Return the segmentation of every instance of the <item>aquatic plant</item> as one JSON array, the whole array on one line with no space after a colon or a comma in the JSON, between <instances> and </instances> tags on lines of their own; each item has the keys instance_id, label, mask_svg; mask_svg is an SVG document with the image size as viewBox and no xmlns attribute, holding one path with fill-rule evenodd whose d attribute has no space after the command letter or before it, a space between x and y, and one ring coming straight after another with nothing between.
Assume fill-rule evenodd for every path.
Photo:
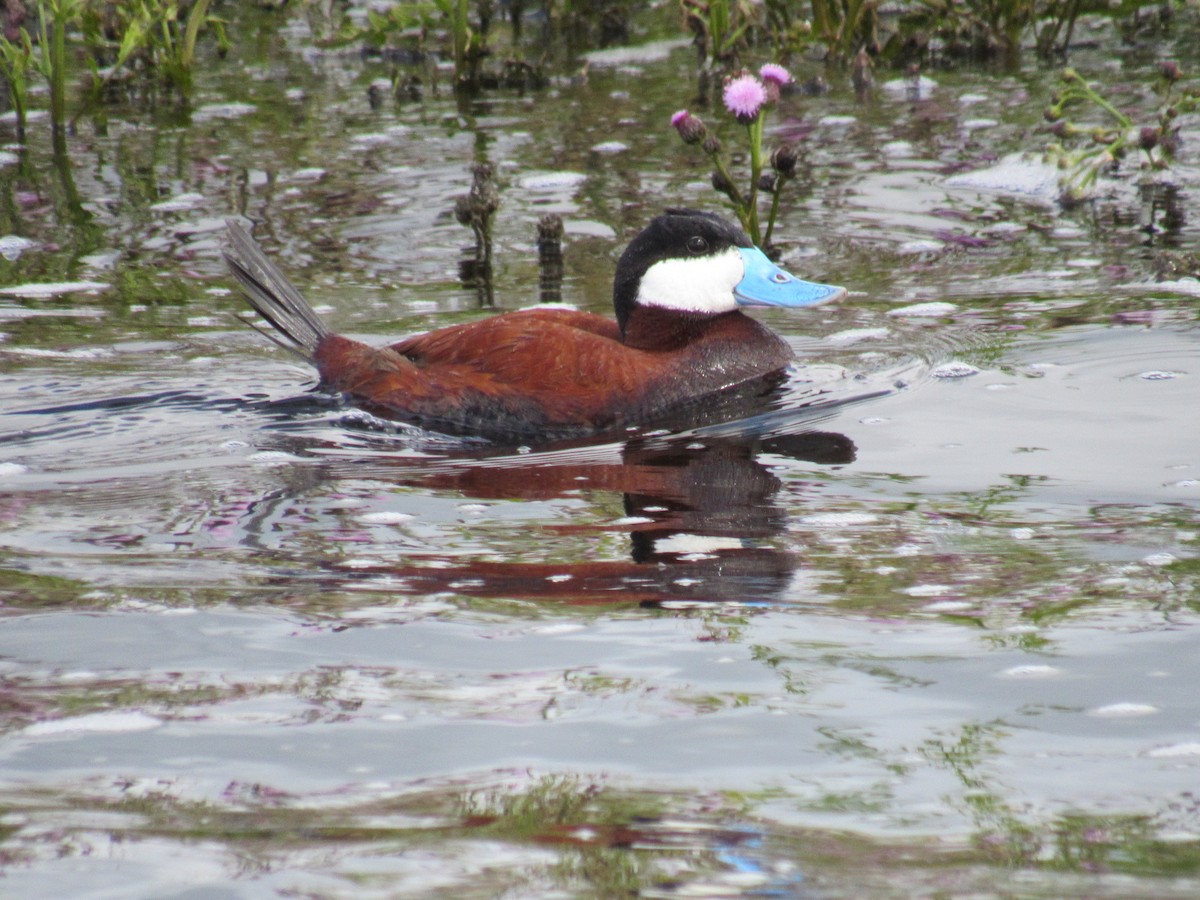
<instances>
[{"instance_id":1,"label":"aquatic plant","mask_svg":"<svg viewBox=\"0 0 1200 900\"><path fill-rule=\"evenodd\" d=\"M643 9L646 5L635 0L537 0L544 17L545 33L557 32L568 44L580 49L594 47L606 47L630 42L630 21L634 11ZM524 6L524 0L517 0L509 6L513 16Z\"/></svg>"},{"instance_id":2,"label":"aquatic plant","mask_svg":"<svg viewBox=\"0 0 1200 900\"><path fill-rule=\"evenodd\" d=\"M229 42L224 30L224 20L208 14L209 0L195 0L189 7L180 0L143 0L142 7L148 7L152 22L156 25L157 39L147 42L154 62L167 81L184 93L190 91L192 74L196 58L196 46L201 31L206 27L212 27L217 37L219 53L224 54L228 50Z\"/></svg>"},{"instance_id":3,"label":"aquatic plant","mask_svg":"<svg viewBox=\"0 0 1200 900\"><path fill-rule=\"evenodd\" d=\"M121 71L129 70L138 60L185 95L190 89L199 35L207 25L215 30L222 53L229 47L222 20L207 13L211 0L141 0L120 4L102 4L94 0L38 0L36 38L23 23L14 36L0 35L0 69L8 81L19 130L23 133L27 110L29 68L36 70L50 85L50 119L56 133L66 126L66 85L68 73L67 32L78 27L93 75L94 96ZM102 71L100 61L113 56L115 47L115 61Z\"/></svg>"},{"instance_id":4,"label":"aquatic plant","mask_svg":"<svg viewBox=\"0 0 1200 900\"><path fill-rule=\"evenodd\" d=\"M429 2L397 3L383 10L367 7L365 24L357 25L344 17L337 33L319 43L337 45L361 41L377 49L387 45L399 34L421 34L436 23L437 6L430 0Z\"/></svg>"},{"instance_id":5,"label":"aquatic plant","mask_svg":"<svg viewBox=\"0 0 1200 900\"><path fill-rule=\"evenodd\" d=\"M337 35L330 43L341 44L363 42L375 48L383 48L397 41L412 41L415 56L424 55L426 35L442 21L448 26L450 53L454 68L454 84L456 89L477 90L481 82L481 62L488 53L485 36L490 26L491 12L487 3L479 3L479 29L471 27L469 0L430 0L425 2L395 4L383 11L368 9L366 25L356 25L347 18Z\"/></svg>"},{"instance_id":6,"label":"aquatic plant","mask_svg":"<svg viewBox=\"0 0 1200 900\"><path fill-rule=\"evenodd\" d=\"M1041 59L1064 56L1071 42L1077 19L1082 15L1107 17L1125 25L1125 30L1138 30L1143 9L1169 7L1160 0L951 0L910 0L906 3L885 4L878 0L812 0L808 5L781 0L762 0L761 21L754 21L741 39L746 43L770 40L779 58L817 46L824 46L826 62L845 66L865 54L898 63L918 61L932 56L984 58L1000 57L1015 65L1023 49L1032 43Z\"/></svg>"},{"instance_id":7,"label":"aquatic plant","mask_svg":"<svg viewBox=\"0 0 1200 900\"><path fill-rule=\"evenodd\" d=\"M680 0L685 24L693 33L701 64L718 65L728 64L736 57L737 47L755 21L753 5L743 0Z\"/></svg>"},{"instance_id":8,"label":"aquatic plant","mask_svg":"<svg viewBox=\"0 0 1200 900\"><path fill-rule=\"evenodd\" d=\"M452 42L452 55L456 76L456 83L477 84L479 61L483 55L482 42L476 39L469 22L469 0L434 0L450 23Z\"/></svg>"},{"instance_id":9,"label":"aquatic plant","mask_svg":"<svg viewBox=\"0 0 1200 900\"><path fill-rule=\"evenodd\" d=\"M1046 4L1048 15L1044 15L1036 36L1036 47L1039 58L1048 59L1055 55L1065 54L1070 44L1076 20L1083 8L1083 0L1053 0Z\"/></svg>"},{"instance_id":10,"label":"aquatic plant","mask_svg":"<svg viewBox=\"0 0 1200 900\"><path fill-rule=\"evenodd\" d=\"M108 16L100 17L93 9L85 21L85 40L93 49L92 67L94 87L97 93L119 73L139 64L147 70L158 73L164 81L185 96L190 92L199 36L206 27L211 27L216 34L219 52L223 55L230 46L224 27L224 20L209 14L210 0L196 0L190 4L184 0L137 0L113 8ZM108 44L105 32L118 34L115 62L102 72L96 63L97 52Z\"/></svg>"},{"instance_id":11,"label":"aquatic plant","mask_svg":"<svg viewBox=\"0 0 1200 900\"><path fill-rule=\"evenodd\" d=\"M1055 0L1039 3L1035 0L919 0L903 18L899 26L899 35L905 46L901 54L923 53L935 40L948 55L985 57L1002 56L1014 62L1020 50L1022 38L1026 31L1040 16L1039 6L1079 5L1071 0L1062 5Z\"/></svg>"},{"instance_id":12,"label":"aquatic plant","mask_svg":"<svg viewBox=\"0 0 1200 900\"><path fill-rule=\"evenodd\" d=\"M81 7L81 0L46 0L39 2L42 43L41 70L49 82L51 95L51 116L54 129L60 129L65 119L66 33L69 22L76 17ZM48 30L48 21L53 23Z\"/></svg>"},{"instance_id":13,"label":"aquatic plant","mask_svg":"<svg viewBox=\"0 0 1200 900\"><path fill-rule=\"evenodd\" d=\"M812 0L812 36L826 47L828 59L842 64L864 48L877 48L878 0Z\"/></svg>"},{"instance_id":14,"label":"aquatic plant","mask_svg":"<svg viewBox=\"0 0 1200 900\"><path fill-rule=\"evenodd\" d=\"M774 149L767 160L772 171L765 172L763 144L765 112L779 100L781 90L792 80L789 71L776 64L765 64L756 75L744 72L726 79L722 93L723 105L736 121L746 129L750 167L748 189L744 192L739 190L729 172L719 139L709 133L703 121L685 109L675 112L670 121L685 144L700 146L714 167L711 178L713 187L728 198L739 221L756 245L769 247L779 208L782 186L794 176L798 155L794 145L784 143ZM759 192L770 194L772 198L765 232L760 228Z\"/></svg>"},{"instance_id":15,"label":"aquatic plant","mask_svg":"<svg viewBox=\"0 0 1200 900\"><path fill-rule=\"evenodd\" d=\"M16 122L18 140L24 141L28 96L28 72L34 60L34 51L31 39L27 31L21 28L13 40L0 33L0 71L7 82Z\"/></svg>"},{"instance_id":16,"label":"aquatic plant","mask_svg":"<svg viewBox=\"0 0 1200 900\"><path fill-rule=\"evenodd\" d=\"M554 212L541 217L536 225L539 275L539 289L540 303L557 303L562 301L561 287L564 275L564 266L562 250L562 241L564 233L564 224L561 216Z\"/></svg>"},{"instance_id":17,"label":"aquatic plant","mask_svg":"<svg viewBox=\"0 0 1200 900\"><path fill-rule=\"evenodd\" d=\"M935 44L945 56L1002 57L1015 65L1031 31L1038 57L1048 59L1064 55L1070 45L1076 21L1081 14L1100 15L1116 19L1136 20L1142 8L1162 6L1161 0L1119 0L1111 3L1106 0L918 0L901 15L895 35L889 41L884 53L897 58L925 56Z\"/></svg>"},{"instance_id":18,"label":"aquatic plant","mask_svg":"<svg viewBox=\"0 0 1200 900\"><path fill-rule=\"evenodd\" d=\"M1113 167L1132 149L1141 154L1144 167L1149 170L1161 170L1170 166L1177 148L1179 127L1175 122L1180 114L1194 111L1200 99L1200 86L1182 86L1183 74L1177 62L1167 61L1161 64L1154 88L1159 100L1157 106L1145 124L1138 125L1131 116L1121 111L1095 89L1073 68L1064 69L1060 78L1060 86L1043 116L1051 123L1055 140L1048 149L1048 153L1066 173L1064 184L1069 195L1078 196L1087 190L1102 172ZM1068 120L1065 113L1072 108L1101 111L1111 124L1107 127L1078 125Z\"/></svg>"},{"instance_id":19,"label":"aquatic plant","mask_svg":"<svg viewBox=\"0 0 1200 900\"><path fill-rule=\"evenodd\" d=\"M50 110L53 130L57 133L65 125L66 93L66 33L69 26L78 19L85 0L38 0L38 38L36 45L28 29L23 25L19 28L15 41L6 36L0 36L0 52L4 73L10 84L10 92L18 118L18 127L23 134L27 109L26 104L28 86L27 73L30 65L47 80L50 88Z\"/></svg>"},{"instance_id":20,"label":"aquatic plant","mask_svg":"<svg viewBox=\"0 0 1200 900\"><path fill-rule=\"evenodd\" d=\"M469 273L469 280L475 284L481 305L493 306L493 239L492 224L500 202L499 192L495 182L492 167L485 163L477 163L472 166L473 181L469 193L456 199L455 216L459 223L472 229L475 237L475 250L473 262L466 269Z\"/></svg>"},{"instance_id":21,"label":"aquatic plant","mask_svg":"<svg viewBox=\"0 0 1200 900\"><path fill-rule=\"evenodd\" d=\"M806 16L800 4L784 0L765 0L759 4L743 0L680 0L686 26L693 32L701 63L713 66L728 66L736 59L739 47L770 42L779 58L804 50L813 44L825 45L827 62L844 63L865 47L875 54L879 48L877 37L879 0L812 0Z\"/></svg>"},{"instance_id":22,"label":"aquatic plant","mask_svg":"<svg viewBox=\"0 0 1200 900\"><path fill-rule=\"evenodd\" d=\"M812 27L811 19L803 15L800 5L787 0L764 0L763 7L764 31L771 44L773 55L777 58L785 58L790 54L806 47L811 43Z\"/></svg>"}]
</instances>

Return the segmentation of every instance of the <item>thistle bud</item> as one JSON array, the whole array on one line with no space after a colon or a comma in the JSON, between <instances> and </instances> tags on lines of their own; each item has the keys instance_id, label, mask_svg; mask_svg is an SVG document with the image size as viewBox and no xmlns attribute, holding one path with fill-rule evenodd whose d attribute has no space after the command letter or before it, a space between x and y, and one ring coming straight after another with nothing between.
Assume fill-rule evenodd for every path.
<instances>
[{"instance_id":1,"label":"thistle bud","mask_svg":"<svg viewBox=\"0 0 1200 900\"><path fill-rule=\"evenodd\" d=\"M732 198L734 189L732 183L718 170L714 170L711 177L711 183L714 189Z\"/></svg>"},{"instance_id":2,"label":"thistle bud","mask_svg":"<svg viewBox=\"0 0 1200 900\"><path fill-rule=\"evenodd\" d=\"M1149 126L1145 126L1140 129L1138 142L1141 149L1145 151L1150 151L1159 143L1159 129Z\"/></svg>"},{"instance_id":3,"label":"thistle bud","mask_svg":"<svg viewBox=\"0 0 1200 900\"><path fill-rule=\"evenodd\" d=\"M789 178L794 175L798 157L798 152L793 144L781 144L774 149L770 158L770 163L773 169L782 177Z\"/></svg>"},{"instance_id":4,"label":"thistle bud","mask_svg":"<svg viewBox=\"0 0 1200 900\"><path fill-rule=\"evenodd\" d=\"M1182 77L1182 72L1177 62L1169 60L1160 63L1160 74L1162 78L1168 82L1173 83L1179 81Z\"/></svg>"},{"instance_id":5,"label":"thistle bud","mask_svg":"<svg viewBox=\"0 0 1200 900\"><path fill-rule=\"evenodd\" d=\"M675 127L683 141L687 144L700 144L705 138L708 133L703 121L686 110L678 110L671 118L671 124Z\"/></svg>"},{"instance_id":6,"label":"thistle bud","mask_svg":"<svg viewBox=\"0 0 1200 900\"><path fill-rule=\"evenodd\" d=\"M772 195L775 191L780 177L775 173L769 172L765 172L760 175L758 182L758 189L763 192Z\"/></svg>"},{"instance_id":7,"label":"thistle bud","mask_svg":"<svg viewBox=\"0 0 1200 900\"><path fill-rule=\"evenodd\" d=\"M721 143L717 137L710 135L703 142L703 151L710 156L715 156L721 152Z\"/></svg>"}]
</instances>

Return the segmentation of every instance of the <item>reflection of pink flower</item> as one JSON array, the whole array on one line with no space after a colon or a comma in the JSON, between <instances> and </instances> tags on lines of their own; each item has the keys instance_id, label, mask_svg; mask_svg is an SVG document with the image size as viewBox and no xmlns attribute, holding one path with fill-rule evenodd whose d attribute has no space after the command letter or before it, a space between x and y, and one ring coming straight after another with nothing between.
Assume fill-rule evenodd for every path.
<instances>
[{"instance_id":1,"label":"reflection of pink flower","mask_svg":"<svg viewBox=\"0 0 1200 900\"><path fill-rule=\"evenodd\" d=\"M739 123L749 125L756 120L762 107L767 101L767 93L762 83L752 75L743 75L728 82L725 86L723 94L723 101L726 107L735 117Z\"/></svg>"}]
</instances>

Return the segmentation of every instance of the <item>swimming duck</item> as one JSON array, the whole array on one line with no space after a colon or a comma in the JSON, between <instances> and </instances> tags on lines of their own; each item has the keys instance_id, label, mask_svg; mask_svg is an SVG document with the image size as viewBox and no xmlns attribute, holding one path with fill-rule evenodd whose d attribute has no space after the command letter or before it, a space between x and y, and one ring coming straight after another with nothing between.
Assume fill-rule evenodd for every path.
<instances>
[{"instance_id":1,"label":"swimming duck","mask_svg":"<svg viewBox=\"0 0 1200 900\"><path fill-rule=\"evenodd\" d=\"M667 209L634 238L618 260L613 292L616 319L559 307L511 311L409 337L389 346L374 347L333 333L236 220L227 221L229 244L223 255L250 304L279 335L264 334L315 365L324 385L348 395L358 406L382 417L409 422L437 431L500 440L558 440L651 423L665 415L705 402L709 396L779 376L793 357L787 342L740 310L740 306L807 307L842 297L843 288L799 280L770 261L740 229L716 214L688 209Z\"/></svg>"}]
</instances>

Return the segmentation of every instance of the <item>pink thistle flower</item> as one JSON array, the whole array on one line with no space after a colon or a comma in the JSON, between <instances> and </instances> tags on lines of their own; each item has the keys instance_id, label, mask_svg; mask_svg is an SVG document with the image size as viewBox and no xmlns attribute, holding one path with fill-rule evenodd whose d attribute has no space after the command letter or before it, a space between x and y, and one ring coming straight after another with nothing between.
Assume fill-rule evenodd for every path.
<instances>
[{"instance_id":1,"label":"pink thistle flower","mask_svg":"<svg viewBox=\"0 0 1200 900\"><path fill-rule=\"evenodd\" d=\"M759 75L763 82L781 87L791 82L793 78L788 71L783 67L777 64L771 63L767 63L762 66L759 71Z\"/></svg>"},{"instance_id":2,"label":"pink thistle flower","mask_svg":"<svg viewBox=\"0 0 1200 900\"><path fill-rule=\"evenodd\" d=\"M784 67L773 63L767 63L760 68L759 73L766 90L768 101L773 102L778 101L782 87L792 81L792 76Z\"/></svg>"},{"instance_id":3,"label":"pink thistle flower","mask_svg":"<svg viewBox=\"0 0 1200 900\"><path fill-rule=\"evenodd\" d=\"M724 87L723 96L724 105L735 117L739 123L746 125L752 124L757 118L761 109L768 99L766 90L761 82L752 75L743 75L729 81Z\"/></svg>"}]
</instances>

